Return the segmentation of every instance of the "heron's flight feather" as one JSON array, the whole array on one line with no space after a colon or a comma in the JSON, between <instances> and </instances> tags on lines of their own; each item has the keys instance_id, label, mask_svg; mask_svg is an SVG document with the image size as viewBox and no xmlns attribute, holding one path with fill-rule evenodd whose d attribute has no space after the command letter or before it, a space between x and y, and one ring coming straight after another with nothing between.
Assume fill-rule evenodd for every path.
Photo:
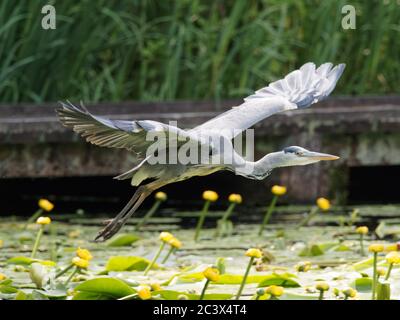
<instances>
[{"instance_id":1,"label":"heron's flight feather","mask_svg":"<svg viewBox=\"0 0 400 320\"><path fill-rule=\"evenodd\" d=\"M263 119L279 112L300 108L304 108L324 99L332 92L345 67L344 63L333 67L332 63L328 63L322 64L317 70L314 63L306 63L301 68L290 73L283 79L273 82L268 86L257 91L244 99L244 103L239 106L235 107L197 127L193 130L207 130L220 131L228 138L233 138L242 131L252 126Z\"/></svg>"}]
</instances>

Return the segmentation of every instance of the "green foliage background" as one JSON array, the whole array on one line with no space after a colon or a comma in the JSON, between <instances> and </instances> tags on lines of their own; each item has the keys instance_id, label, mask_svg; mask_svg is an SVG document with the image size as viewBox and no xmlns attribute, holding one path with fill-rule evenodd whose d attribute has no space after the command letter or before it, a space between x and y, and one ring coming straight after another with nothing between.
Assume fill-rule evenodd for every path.
<instances>
[{"instance_id":1,"label":"green foliage background","mask_svg":"<svg viewBox=\"0 0 400 320\"><path fill-rule=\"evenodd\" d=\"M305 0L246 0L226 1L183 0L179 1L161 0L36 1L16 0L1 0L0 5L0 102L30 102L53 101L68 98L72 100L96 101L202 99L216 100L244 96L274 80L278 79L294 68L308 61L319 63L328 61L347 63L346 72L336 92L340 94L378 94L397 93L400 87L400 0ZM43 30L41 26L41 7L46 4L53 4L57 11L57 30ZM341 26L341 8L347 4L353 4L357 11L357 30L343 30Z\"/></svg>"}]
</instances>

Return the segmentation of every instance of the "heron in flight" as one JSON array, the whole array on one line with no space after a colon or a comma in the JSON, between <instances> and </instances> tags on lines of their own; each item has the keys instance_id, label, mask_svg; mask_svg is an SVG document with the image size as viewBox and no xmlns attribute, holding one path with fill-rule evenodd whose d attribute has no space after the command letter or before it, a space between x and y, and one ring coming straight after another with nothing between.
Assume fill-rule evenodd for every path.
<instances>
[{"instance_id":1,"label":"heron in flight","mask_svg":"<svg viewBox=\"0 0 400 320\"><path fill-rule=\"evenodd\" d=\"M333 155L311 151L297 146L287 147L280 151L271 153L256 161L248 161L233 149L232 140L241 132L251 127L258 122L276 113L305 108L326 98L333 90L345 67L344 63L334 67L332 63L325 63L317 68L314 63L309 62L280 80L273 82L244 99L243 103L192 129L186 130L170 125L150 120L115 120L93 115L83 106L75 106L70 103L64 104L57 111L59 118L63 125L82 135L88 142L102 147L123 148L137 155L137 162L132 169L116 177L118 180L131 179L131 185L138 188L128 203L116 217L109 221L96 237L95 241L103 241L115 235L149 195L154 191L168 184L188 179L194 176L204 176L222 170L228 170L251 179L261 180L268 176L273 168L311 164L324 160L334 160L340 158ZM172 146L167 145L156 153L146 153L155 140L145 138L150 134L161 134L164 140L175 139L175 149L183 148L185 143L190 140L207 149L209 156L220 161L207 161L201 157L198 163L155 163L154 159L160 156L160 153L168 154ZM224 162L223 158L228 153L232 155L233 161ZM214 143L221 140L225 143Z\"/></svg>"}]
</instances>

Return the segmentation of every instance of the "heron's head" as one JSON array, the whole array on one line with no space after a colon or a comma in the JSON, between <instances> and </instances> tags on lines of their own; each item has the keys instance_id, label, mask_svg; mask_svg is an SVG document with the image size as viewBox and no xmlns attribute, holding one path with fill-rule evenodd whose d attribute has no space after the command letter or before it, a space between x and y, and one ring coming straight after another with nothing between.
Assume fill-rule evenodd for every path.
<instances>
[{"instance_id":1,"label":"heron's head","mask_svg":"<svg viewBox=\"0 0 400 320\"><path fill-rule=\"evenodd\" d=\"M295 146L291 146L283 149L280 156L283 164L283 166L292 166L305 165L315 163L321 161L325 161L336 160L340 158L338 156L322 153L311 151L301 147Z\"/></svg>"}]
</instances>

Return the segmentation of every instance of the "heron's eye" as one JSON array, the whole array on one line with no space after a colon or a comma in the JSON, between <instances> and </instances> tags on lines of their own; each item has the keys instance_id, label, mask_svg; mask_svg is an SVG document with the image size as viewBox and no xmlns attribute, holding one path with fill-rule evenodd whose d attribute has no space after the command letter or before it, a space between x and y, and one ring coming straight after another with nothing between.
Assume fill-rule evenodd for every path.
<instances>
[{"instance_id":1,"label":"heron's eye","mask_svg":"<svg viewBox=\"0 0 400 320\"><path fill-rule=\"evenodd\" d=\"M301 156L304 154L300 151L296 151L295 153L297 156Z\"/></svg>"}]
</instances>

